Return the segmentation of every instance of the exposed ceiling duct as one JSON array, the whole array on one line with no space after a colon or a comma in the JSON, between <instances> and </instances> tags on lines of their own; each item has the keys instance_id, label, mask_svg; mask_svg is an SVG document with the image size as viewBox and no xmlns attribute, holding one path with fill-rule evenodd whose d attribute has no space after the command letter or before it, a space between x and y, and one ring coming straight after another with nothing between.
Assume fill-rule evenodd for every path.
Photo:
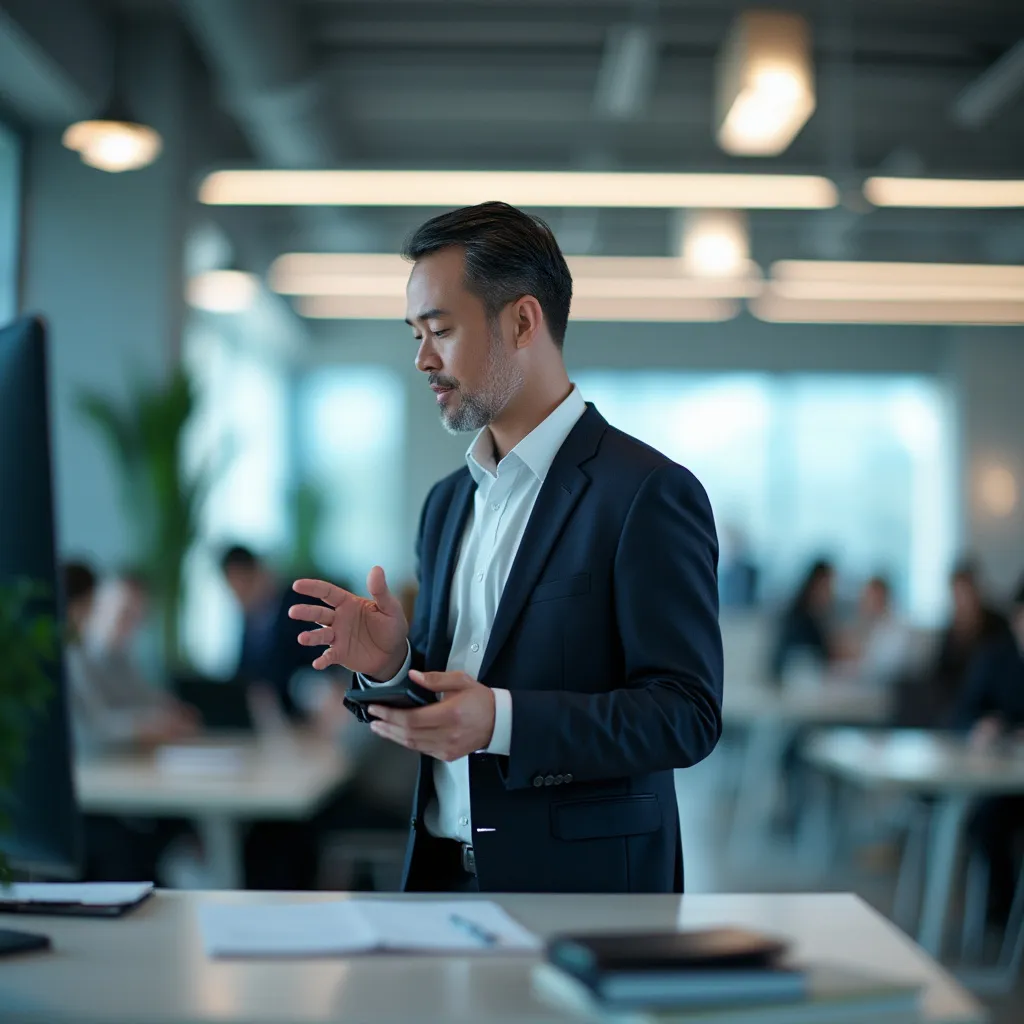
<instances>
[{"instance_id":1,"label":"exposed ceiling duct","mask_svg":"<svg viewBox=\"0 0 1024 1024\"><path fill-rule=\"evenodd\" d=\"M269 166L283 168L333 168L342 163L336 127L326 107L326 99L312 70L313 65L293 6L281 0L181 0L184 17L213 71L226 107L236 120L259 159ZM303 229L326 247L362 248L368 243L367 233L354 216L300 213Z\"/></svg>"},{"instance_id":2,"label":"exposed ceiling duct","mask_svg":"<svg viewBox=\"0 0 1024 1024\"><path fill-rule=\"evenodd\" d=\"M1024 87L1024 39L1010 49L963 90L954 101L951 110L952 120L961 127L975 129L982 127L1010 100Z\"/></svg>"}]
</instances>

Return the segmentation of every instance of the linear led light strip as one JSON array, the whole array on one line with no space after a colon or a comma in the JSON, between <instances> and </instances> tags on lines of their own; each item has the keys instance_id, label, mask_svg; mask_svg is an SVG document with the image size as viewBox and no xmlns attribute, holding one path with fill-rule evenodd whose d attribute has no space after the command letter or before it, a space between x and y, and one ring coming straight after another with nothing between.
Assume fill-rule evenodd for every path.
<instances>
[{"instance_id":1,"label":"linear led light strip","mask_svg":"<svg viewBox=\"0 0 1024 1024\"><path fill-rule=\"evenodd\" d=\"M750 311L757 318L768 322L789 323L870 323L876 324L995 325L1024 324L1024 302L882 302L811 300L789 300L768 291L750 302Z\"/></svg>"},{"instance_id":2,"label":"linear led light strip","mask_svg":"<svg viewBox=\"0 0 1024 1024\"><path fill-rule=\"evenodd\" d=\"M866 198L873 204L880 207L990 209L1024 207L1024 180L931 179L927 178L871 177L866 180L863 190Z\"/></svg>"},{"instance_id":3,"label":"linear led light strip","mask_svg":"<svg viewBox=\"0 0 1024 1024\"><path fill-rule=\"evenodd\" d=\"M635 299L616 297L573 297L571 319L577 321L585 320L617 322L713 322L730 320L739 313L739 301L727 299ZM405 315L404 296L361 296L315 295L298 297L296 304L299 313L306 317L320 319L385 319L399 322Z\"/></svg>"},{"instance_id":4,"label":"linear led light strip","mask_svg":"<svg viewBox=\"0 0 1024 1024\"><path fill-rule=\"evenodd\" d=\"M688 273L681 260L671 257L568 257L568 262L574 281L574 295L579 298L634 298L638 299L737 298L757 295L761 288L761 270L749 260L739 277L698 277ZM337 296L404 296L411 264L392 254L332 254L294 253L280 256L271 267L270 280L272 288L282 294Z\"/></svg>"},{"instance_id":5,"label":"linear led light strip","mask_svg":"<svg viewBox=\"0 0 1024 1024\"><path fill-rule=\"evenodd\" d=\"M496 199L524 207L644 208L819 209L837 206L839 196L835 184L828 178L810 175L645 173L620 172L345 170L315 171L291 170L226 170L211 173L200 185L199 200L210 205L313 206L458 207Z\"/></svg>"}]
</instances>

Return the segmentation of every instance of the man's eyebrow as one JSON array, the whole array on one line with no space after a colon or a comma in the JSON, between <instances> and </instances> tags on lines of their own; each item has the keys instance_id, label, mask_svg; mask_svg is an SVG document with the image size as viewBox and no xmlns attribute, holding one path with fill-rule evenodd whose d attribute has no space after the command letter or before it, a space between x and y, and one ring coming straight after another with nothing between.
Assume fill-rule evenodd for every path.
<instances>
[{"instance_id":1,"label":"man's eyebrow","mask_svg":"<svg viewBox=\"0 0 1024 1024\"><path fill-rule=\"evenodd\" d=\"M415 326L415 321L422 321L448 315L448 311L440 308L433 308L420 313L413 319L406 318L405 322L410 326Z\"/></svg>"}]
</instances>

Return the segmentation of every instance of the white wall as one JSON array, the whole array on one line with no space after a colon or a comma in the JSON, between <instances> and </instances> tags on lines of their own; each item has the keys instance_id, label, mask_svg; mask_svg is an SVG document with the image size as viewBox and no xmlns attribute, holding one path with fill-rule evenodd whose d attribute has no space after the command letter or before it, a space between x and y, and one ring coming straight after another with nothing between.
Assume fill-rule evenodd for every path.
<instances>
[{"instance_id":1,"label":"white wall","mask_svg":"<svg viewBox=\"0 0 1024 1024\"><path fill-rule=\"evenodd\" d=\"M1024 329L965 328L957 331L947 371L961 422L960 449L960 509L967 546L981 558L989 581L997 593L1005 594L1024 575ZM1008 515L996 515L980 490L985 472L999 466L1012 474L1017 486L1017 503Z\"/></svg>"}]
</instances>

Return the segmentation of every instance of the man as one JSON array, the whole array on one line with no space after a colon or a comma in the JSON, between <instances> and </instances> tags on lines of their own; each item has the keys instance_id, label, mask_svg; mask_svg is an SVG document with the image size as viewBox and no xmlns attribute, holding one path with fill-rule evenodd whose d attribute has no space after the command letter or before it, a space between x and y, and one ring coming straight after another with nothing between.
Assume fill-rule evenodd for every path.
<instances>
[{"instance_id":1,"label":"man","mask_svg":"<svg viewBox=\"0 0 1024 1024\"><path fill-rule=\"evenodd\" d=\"M222 572L243 613L243 633L237 673L238 680L247 684L264 684L272 689L283 711L291 718L302 717L290 690L291 679L299 669L308 667L308 661L296 644L298 629L288 616L288 608L291 602L290 592L271 569L249 549L239 544L229 548L221 558Z\"/></svg>"},{"instance_id":2,"label":"man","mask_svg":"<svg viewBox=\"0 0 1024 1024\"><path fill-rule=\"evenodd\" d=\"M847 643L850 655L845 671L861 682L884 689L892 687L909 668L912 658L912 638L909 628L894 609L891 584L884 576L876 575L867 580L862 589L859 600L857 620Z\"/></svg>"},{"instance_id":3,"label":"man","mask_svg":"<svg viewBox=\"0 0 1024 1024\"><path fill-rule=\"evenodd\" d=\"M609 425L570 383L561 354L573 286L567 266L548 226L505 204L490 203L437 216L415 232L404 254L414 263L407 288L408 320L417 343L416 364L435 393L444 426L450 431L478 431L465 466L434 486L423 507L417 547L420 589L411 628L378 566L368 576L368 601L321 581L299 580L293 589L327 604L292 607L292 617L320 625L299 638L307 646L328 645L313 667L344 664L362 674L367 685L406 676L442 696L438 703L412 711L372 707L374 732L422 754L403 888L423 891L682 891L682 857L672 770L693 765L712 752L721 732L722 654L717 615L717 544L712 513L703 489L688 471Z\"/></svg>"},{"instance_id":4,"label":"man","mask_svg":"<svg viewBox=\"0 0 1024 1024\"><path fill-rule=\"evenodd\" d=\"M968 674L967 681L954 715L954 726L968 732L972 744L984 748L1008 736L1022 737L1024 728L1024 577L1015 594L1011 621L1012 631L978 654ZM969 843L985 855L989 864L989 890L988 917L993 923L1005 924L1010 910L1017 879L1014 862L1016 841L1024 830L1024 798L1015 795L984 800L976 808L968 825Z\"/></svg>"}]
</instances>

